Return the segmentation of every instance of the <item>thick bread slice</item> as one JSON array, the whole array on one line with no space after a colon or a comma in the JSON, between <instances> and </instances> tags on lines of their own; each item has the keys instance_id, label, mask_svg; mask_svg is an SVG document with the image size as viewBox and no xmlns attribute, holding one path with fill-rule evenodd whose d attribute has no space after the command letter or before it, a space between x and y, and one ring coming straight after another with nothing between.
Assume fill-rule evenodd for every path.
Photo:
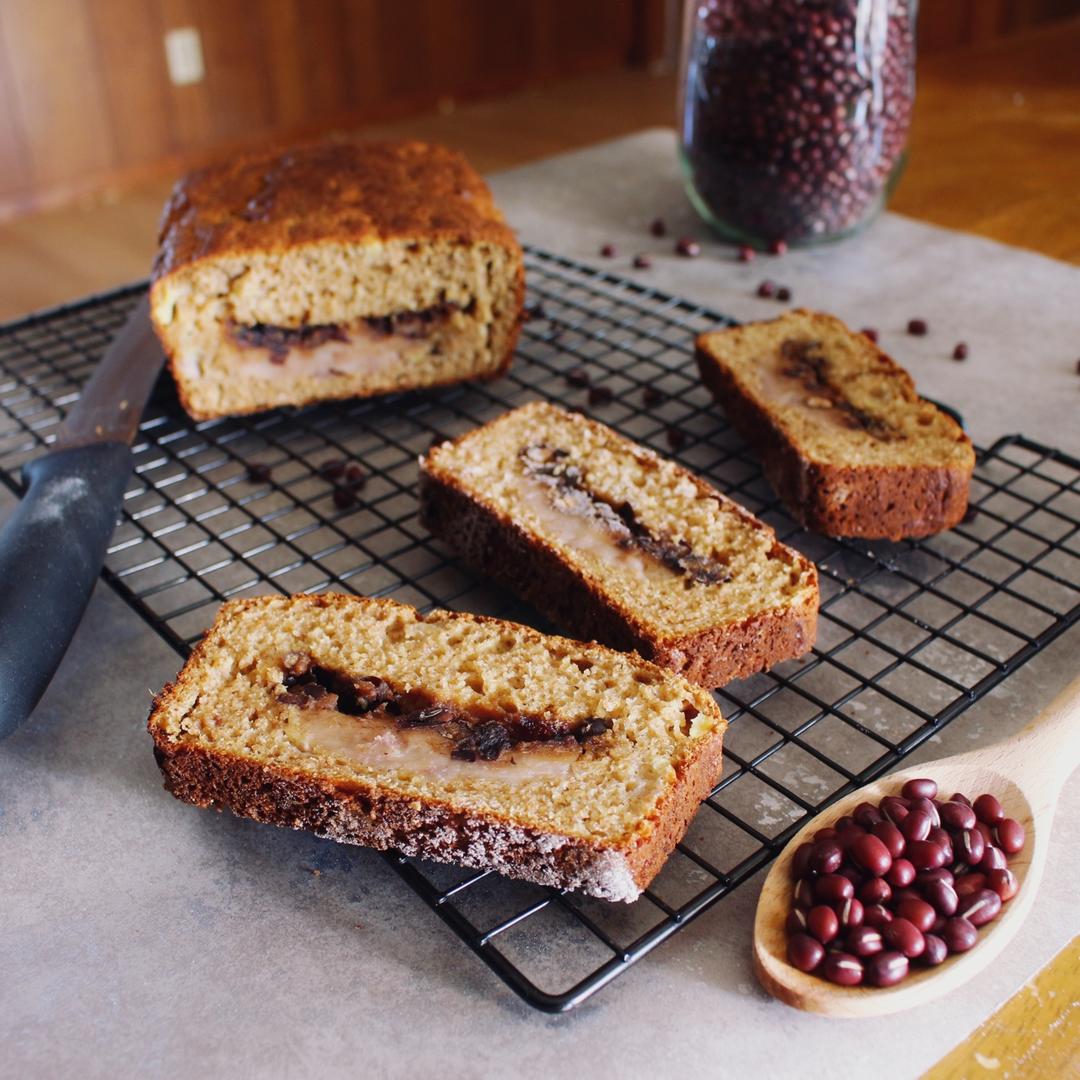
<instances>
[{"instance_id":1,"label":"thick bread slice","mask_svg":"<svg viewBox=\"0 0 1080 1080\"><path fill-rule=\"evenodd\" d=\"M341 141L243 155L190 174L179 182L165 208L151 291L151 313L186 410L197 419L352 396L366 396L501 374L510 362L519 329L524 287L523 254L481 179L458 152L418 142L359 142Z\"/></svg>"},{"instance_id":2,"label":"thick bread slice","mask_svg":"<svg viewBox=\"0 0 1080 1080\"><path fill-rule=\"evenodd\" d=\"M917 395L911 376L862 334L855 333L834 316L797 309L775 319L702 334L697 340L697 359L702 377L734 426L761 457L765 474L793 516L809 529L832 536L899 539L926 536L955 526L965 514L975 457L970 439L950 416Z\"/></svg>"},{"instance_id":3,"label":"thick bread slice","mask_svg":"<svg viewBox=\"0 0 1080 1080\"><path fill-rule=\"evenodd\" d=\"M156 699L148 724L167 787L176 797L203 807L224 807L262 822L310 830L324 837L470 866L614 900L634 900L654 877L720 773L723 718L710 694L637 657L540 633L503 620L439 611L425 615L396 602L327 594L240 600L227 603L178 676Z\"/></svg>"},{"instance_id":4,"label":"thick bread slice","mask_svg":"<svg viewBox=\"0 0 1080 1080\"><path fill-rule=\"evenodd\" d=\"M778 542L772 530L693 474L595 421L537 401L513 411L451 443L434 446L421 461L421 521L473 565L513 589L561 627L582 639L595 639L620 649L633 650L707 687L715 687L807 652L815 642L818 593L816 568L800 554Z\"/></svg>"}]
</instances>

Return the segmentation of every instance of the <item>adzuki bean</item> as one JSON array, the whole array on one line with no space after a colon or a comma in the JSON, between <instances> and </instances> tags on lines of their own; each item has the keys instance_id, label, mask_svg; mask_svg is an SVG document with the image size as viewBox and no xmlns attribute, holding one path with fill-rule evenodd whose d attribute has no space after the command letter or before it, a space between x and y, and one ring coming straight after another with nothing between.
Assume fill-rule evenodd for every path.
<instances>
[{"instance_id":1,"label":"adzuki bean","mask_svg":"<svg viewBox=\"0 0 1080 1080\"><path fill-rule=\"evenodd\" d=\"M943 963L950 953L965 952L977 943L980 928L990 923L1019 891L1018 877L1008 869L1008 857L1024 848L1024 826L1007 816L995 796L982 794L972 803L961 792L939 800L935 781L922 778L907 781L900 795L884 796L876 806L866 801L797 848L792 856L793 905L786 919L789 961L800 970L812 971L839 985L892 986L909 974L909 960L931 968Z\"/></svg>"}]
</instances>

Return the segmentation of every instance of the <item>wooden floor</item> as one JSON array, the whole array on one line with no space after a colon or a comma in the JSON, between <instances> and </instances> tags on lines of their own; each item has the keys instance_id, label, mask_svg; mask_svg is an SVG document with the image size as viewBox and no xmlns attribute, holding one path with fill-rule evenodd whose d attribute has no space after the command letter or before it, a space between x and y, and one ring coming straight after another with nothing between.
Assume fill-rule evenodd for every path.
<instances>
[{"instance_id":1,"label":"wooden floor","mask_svg":"<svg viewBox=\"0 0 1080 1080\"><path fill-rule=\"evenodd\" d=\"M977 233L1080 264L1080 88L1075 57L1080 56L1080 20L1071 20L974 49L934 55L921 61L909 167L894 197L891 208L931 222ZM618 70L445 112L364 130L368 133L418 136L461 147L482 172L498 170L649 127L674 123L675 80L638 70ZM157 217L170 183L164 178L129 191L107 191L78 205L33 216L0 227L0 321L147 275L154 249Z\"/></svg>"},{"instance_id":2,"label":"wooden floor","mask_svg":"<svg viewBox=\"0 0 1080 1080\"><path fill-rule=\"evenodd\" d=\"M919 85L909 167L892 202L892 209L933 223L977 233L1080 264L1080 84L1076 59L1080 54L1080 19L972 49L935 55L919 63ZM368 130L372 134L413 135L461 147L482 172L499 170L648 127L673 124L675 84L671 76L656 77L642 71L616 71ZM165 178L130 191L106 191L79 205L0 226L0 321L145 276L154 251L157 216L170 184ZM1080 1058L1078 938L1004 1008L927 1075L937 1080L984 1075L1037 1076L1061 1075Z\"/></svg>"}]
</instances>

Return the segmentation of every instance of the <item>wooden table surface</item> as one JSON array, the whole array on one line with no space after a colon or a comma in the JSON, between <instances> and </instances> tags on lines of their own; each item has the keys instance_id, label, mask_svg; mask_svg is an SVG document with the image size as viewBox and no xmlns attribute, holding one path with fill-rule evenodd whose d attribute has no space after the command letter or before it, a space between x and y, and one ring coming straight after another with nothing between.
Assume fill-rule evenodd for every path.
<instances>
[{"instance_id":1,"label":"wooden table surface","mask_svg":"<svg viewBox=\"0 0 1080 1080\"><path fill-rule=\"evenodd\" d=\"M972 48L933 55L918 62L919 85L908 167L890 209L939 225L968 231L1080 264L1080 20L1070 20ZM460 146L482 172L492 171L673 121L674 78L624 69L373 129L370 133L417 136ZM130 191L108 191L75 207L34 216L0 227L0 320L146 276L154 249L157 218L170 178ZM990 1076L1080 1076L1080 938L928 1075L937 1080Z\"/></svg>"}]
</instances>

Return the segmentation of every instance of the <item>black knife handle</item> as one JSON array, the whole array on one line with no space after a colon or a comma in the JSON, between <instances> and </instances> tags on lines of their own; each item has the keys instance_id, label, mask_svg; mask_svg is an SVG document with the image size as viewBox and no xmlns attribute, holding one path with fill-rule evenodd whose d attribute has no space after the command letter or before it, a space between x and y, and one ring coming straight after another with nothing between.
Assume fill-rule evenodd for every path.
<instances>
[{"instance_id":1,"label":"black knife handle","mask_svg":"<svg viewBox=\"0 0 1080 1080\"><path fill-rule=\"evenodd\" d=\"M29 716L63 658L86 607L103 564L106 548L113 533L132 466L132 452L126 444L106 443L53 452L24 466L23 474L29 485L26 493L0 534L0 740L10 734Z\"/></svg>"}]
</instances>

